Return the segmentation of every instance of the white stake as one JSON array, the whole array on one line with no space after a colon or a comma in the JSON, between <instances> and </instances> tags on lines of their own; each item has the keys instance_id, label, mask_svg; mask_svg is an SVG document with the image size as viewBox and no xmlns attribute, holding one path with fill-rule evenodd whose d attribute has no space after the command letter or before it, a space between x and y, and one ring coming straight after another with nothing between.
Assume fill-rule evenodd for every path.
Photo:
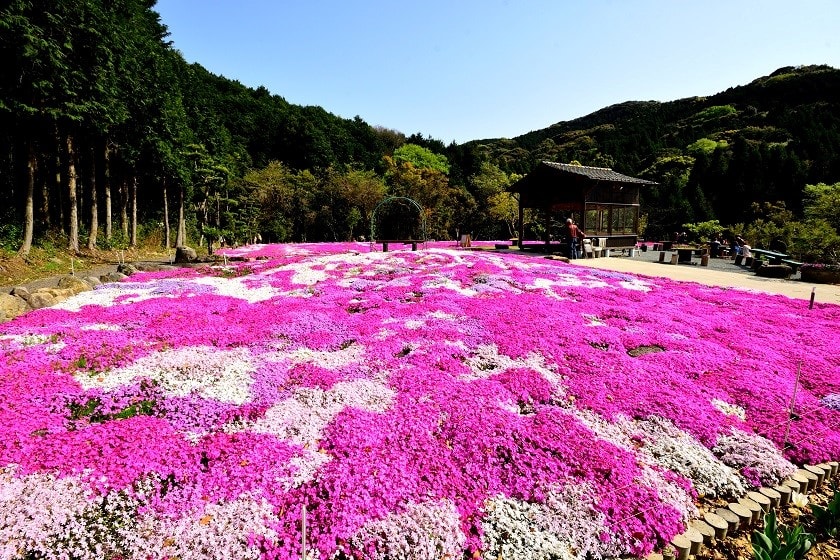
<instances>
[{"instance_id":1,"label":"white stake","mask_svg":"<svg viewBox=\"0 0 840 560\"><path fill-rule=\"evenodd\" d=\"M783 442L783 449L787 449L789 430L790 432L790 426L794 412L796 396L798 386L802 367L802 360L800 359L797 370L789 411Z\"/></svg>"},{"instance_id":2,"label":"white stake","mask_svg":"<svg viewBox=\"0 0 840 560\"><path fill-rule=\"evenodd\" d=\"M304 501L302 512L302 559L306 560L307 556L306 547L306 502Z\"/></svg>"}]
</instances>

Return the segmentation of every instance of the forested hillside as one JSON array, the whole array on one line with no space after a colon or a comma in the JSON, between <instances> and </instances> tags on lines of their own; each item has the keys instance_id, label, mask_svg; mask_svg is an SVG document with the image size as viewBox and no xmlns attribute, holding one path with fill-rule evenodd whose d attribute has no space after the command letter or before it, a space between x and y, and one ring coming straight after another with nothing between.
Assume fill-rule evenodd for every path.
<instances>
[{"instance_id":1,"label":"forested hillside","mask_svg":"<svg viewBox=\"0 0 840 560\"><path fill-rule=\"evenodd\" d=\"M689 222L716 220L729 225L755 219L754 203L783 203L792 216L802 215L805 185L840 182L840 71L826 66L788 68L713 96L665 102L627 102L511 139L478 140L451 146L418 132L412 135L333 115L323 108L290 104L275 92L251 88L187 62L167 38L167 30L151 0L11 0L0 11L0 193L0 246L27 254L33 243L58 240L72 252L136 245L139 239L151 239L163 246L233 243L248 241L341 240L369 235L373 210L387 195L411 197L423 207L427 237L450 238L466 231L483 238L508 237L516 228L515 199L504 189L542 159L608 167L660 183L644 193L643 210L649 235L657 236Z\"/></svg>"}]
</instances>

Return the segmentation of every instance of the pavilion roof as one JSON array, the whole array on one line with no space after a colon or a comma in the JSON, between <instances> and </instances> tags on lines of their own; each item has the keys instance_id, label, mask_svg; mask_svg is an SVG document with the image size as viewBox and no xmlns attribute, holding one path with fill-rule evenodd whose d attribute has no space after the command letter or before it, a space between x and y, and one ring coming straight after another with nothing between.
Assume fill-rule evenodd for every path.
<instances>
[{"instance_id":1,"label":"pavilion roof","mask_svg":"<svg viewBox=\"0 0 840 560\"><path fill-rule=\"evenodd\" d=\"M541 161L539 166L545 166L551 170L582 176L592 180L619 183L625 183L645 185L653 185L657 184L656 182L624 175L608 168L594 167L545 161Z\"/></svg>"}]
</instances>

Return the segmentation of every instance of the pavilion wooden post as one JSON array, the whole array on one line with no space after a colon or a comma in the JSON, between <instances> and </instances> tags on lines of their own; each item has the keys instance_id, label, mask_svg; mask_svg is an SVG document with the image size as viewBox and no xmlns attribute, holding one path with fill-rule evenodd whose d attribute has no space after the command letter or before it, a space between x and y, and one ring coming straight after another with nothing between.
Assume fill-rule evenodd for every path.
<instances>
[{"instance_id":1,"label":"pavilion wooden post","mask_svg":"<svg viewBox=\"0 0 840 560\"><path fill-rule=\"evenodd\" d=\"M520 193L519 197L518 212L519 225L518 232L518 245L521 250L523 246L524 232L524 210L522 202L522 196Z\"/></svg>"},{"instance_id":2,"label":"pavilion wooden post","mask_svg":"<svg viewBox=\"0 0 840 560\"><path fill-rule=\"evenodd\" d=\"M551 222L550 218L551 214L549 206L544 209L544 221L545 231L544 235L545 245L548 246L550 245L550 228Z\"/></svg>"}]
</instances>

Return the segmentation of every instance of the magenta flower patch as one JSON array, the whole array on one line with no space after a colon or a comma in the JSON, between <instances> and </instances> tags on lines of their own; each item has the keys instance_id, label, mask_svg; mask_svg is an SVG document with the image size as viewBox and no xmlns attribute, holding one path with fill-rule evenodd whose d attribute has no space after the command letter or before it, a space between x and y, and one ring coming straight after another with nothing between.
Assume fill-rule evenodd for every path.
<instances>
[{"instance_id":1,"label":"magenta flower patch","mask_svg":"<svg viewBox=\"0 0 840 560\"><path fill-rule=\"evenodd\" d=\"M460 251L454 243L430 244L416 251L375 252L368 243L255 246L228 252L225 266L132 275L130 281L106 285L4 324L0 335L0 555L5 558L299 558L304 530L312 558L439 558L477 554L517 558L639 556L663 545L697 516L697 496L736 496L753 486L776 483L801 464L840 459L840 357L832 343L840 338L840 308L768 295L585 269L533 256Z\"/></svg>"}]
</instances>

